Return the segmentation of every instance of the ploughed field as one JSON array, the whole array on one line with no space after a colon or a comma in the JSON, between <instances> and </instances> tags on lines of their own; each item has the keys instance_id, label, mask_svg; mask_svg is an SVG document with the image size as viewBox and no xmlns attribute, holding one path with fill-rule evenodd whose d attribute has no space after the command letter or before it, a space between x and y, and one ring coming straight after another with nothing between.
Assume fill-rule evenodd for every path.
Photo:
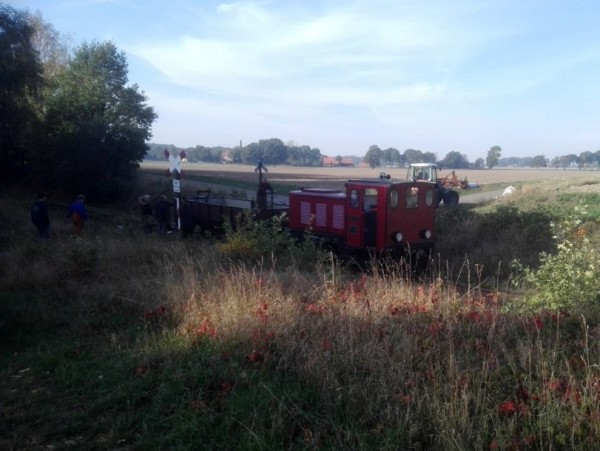
<instances>
[{"instance_id":1,"label":"ploughed field","mask_svg":"<svg viewBox=\"0 0 600 451\"><path fill-rule=\"evenodd\" d=\"M270 183L310 187L343 188L345 182L350 179L378 178L382 171L390 175L392 179L403 180L406 176L406 168L379 168L337 167L299 167L267 165L268 171L266 177ZM462 180L466 177L469 182L476 183L481 186L504 184L515 184L521 182L563 180L568 179L600 176L600 172L540 168L539 169L501 168L495 168L491 170L479 170L463 169L455 170L457 177ZM252 165L230 164L196 163L183 162L182 169L195 181L199 181L198 177L204 176L213 180L217 178L253 183L257 182L257 176ZM168 169L168 161L160 162L150 161L142 163L142 168L154 174L165 174ZM448 175L453 171L444 169L440 172L443 177Z\"/></svg>"}]
</instances>

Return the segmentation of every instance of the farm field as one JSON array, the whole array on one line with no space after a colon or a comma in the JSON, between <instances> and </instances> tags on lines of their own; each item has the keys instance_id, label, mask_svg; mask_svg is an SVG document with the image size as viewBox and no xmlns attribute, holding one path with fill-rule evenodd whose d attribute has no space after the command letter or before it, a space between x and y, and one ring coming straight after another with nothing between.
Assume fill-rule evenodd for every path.
<instances>
[{"instance_id":1,"label":"farm field","mask_svg":"<svg viewBox=\"0 0 600 451\"><path fill-rule=\"evenodd\" d=\"M334 188L341 188L346 180L378 177L381 172L385 172L395 179L404 179L407 171L403 168L379 168L337 167L314 167L268 166L267 176L270 183L303 186L316 186ZM600 177L600 172L547 169L535 169L500 168L489 170L456 170L456 175L461 179L467 178L469 182L476 183L482 186L537 181L545 181ZM197 181L197 177L221 178L235 181L256 183L257 177L251 165L231 164L191 163L186 162L182 164L183 170ZM164 174L168 166L167 162L160 162L150 161L142 163L142 168L152 173ZM451 170L442 170L442 176L448 175Z\"/></svg>"}]
</instances>

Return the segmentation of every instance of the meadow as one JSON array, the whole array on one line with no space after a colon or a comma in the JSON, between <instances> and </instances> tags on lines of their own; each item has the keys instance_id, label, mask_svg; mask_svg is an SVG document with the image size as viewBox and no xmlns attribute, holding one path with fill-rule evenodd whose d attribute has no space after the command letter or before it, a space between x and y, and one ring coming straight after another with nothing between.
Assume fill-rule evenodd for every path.
<instances>
[{"instance_id":1,"label":"meadow","mask_svg":"<svg viewBox=\"0 0 600 451\"><path fill-rule=\"evenodd\" d=\"M80 239L75 239L60 204L51 205L52 237L38 241L29 222L29 200L7 192L0 200L0 291L3 305L0 320L0 449L482 449L596 449L600 439L600 275L596 257L600 242L600 179L597 174L563 171L533 181L501 171L506 177L490 183L518 185L516 195L482 204L439 209L437 255L425 274L413 274L402 262L374 261L361 273L314 246L296 244L274 227L252 226L229 232L222 242L200 234L188 239L144 234L134 208L137 192L160 194L170 187L159 166L142 173L128 203L101 208L90 204L91 219ZM331 170L289 175L281 167L269 168L269 179L284 186L348 178ZM184 182L204 183L192 177L225 178L224 189L234 183L222 173L231 166L222 164L213 175L190 173Z\"/></svg>"}]
</instances>

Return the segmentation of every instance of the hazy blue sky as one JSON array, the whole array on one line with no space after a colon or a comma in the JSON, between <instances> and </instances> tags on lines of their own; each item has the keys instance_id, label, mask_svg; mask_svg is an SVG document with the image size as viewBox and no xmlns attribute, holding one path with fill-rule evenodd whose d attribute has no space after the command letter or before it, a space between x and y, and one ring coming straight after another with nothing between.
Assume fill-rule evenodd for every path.
<instances>
[{"instance_id":1,"label":"hazy blue sky","mask_svg":"<svg viewBox=\"0 0 600 451\"><path fill-rule=\"evenodd\" d=\"M181 146L233 146L270 138L317 147L326 155L364 155L371 145L435 152L442 159L449 151L460 151L473 162L495 145L502 146L502 157L543 155L547 157L600 150L600 0L260 0L231 2L179 0L8 0L12 7L37 11L60 32L72 36L73 42L110 40L128 57L130 82L139 84L160 117L154 124L152 142Z\"/></svg>"}]
</instances>

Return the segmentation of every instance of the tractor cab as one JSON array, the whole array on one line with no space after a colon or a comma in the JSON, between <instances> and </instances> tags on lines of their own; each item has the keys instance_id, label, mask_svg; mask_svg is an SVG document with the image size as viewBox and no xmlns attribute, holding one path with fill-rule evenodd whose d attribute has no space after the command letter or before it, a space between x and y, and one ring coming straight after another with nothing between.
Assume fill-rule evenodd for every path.
<instances>
[{"instance_id":1,"label":"tractor cab","mask_svg":"<svg viewBox=\"0 0 600 451\"><path fill-rule=\"evenodd\" d=\"M459 193L448 186L445 186L445 179L440 178L440 170L436 164L430 163L413 163L408 167L406 180L415 182L424 181L434 183L436 187L436 199L435 203L436 207L442 202L446 205L456 205L459 201Z\"/></svg>"},{"instance_id":2,"label":"tractor cab","mask_svg":"<svg viewBox=\"0 0 600 451\"><path fill-rule=\"evenodd\" d=\"M439 171L437 165L432 163L414 163L409 166L406 181L426 181L436 183L439 178L438 173Z\"/></svg>"}]
</instances>

